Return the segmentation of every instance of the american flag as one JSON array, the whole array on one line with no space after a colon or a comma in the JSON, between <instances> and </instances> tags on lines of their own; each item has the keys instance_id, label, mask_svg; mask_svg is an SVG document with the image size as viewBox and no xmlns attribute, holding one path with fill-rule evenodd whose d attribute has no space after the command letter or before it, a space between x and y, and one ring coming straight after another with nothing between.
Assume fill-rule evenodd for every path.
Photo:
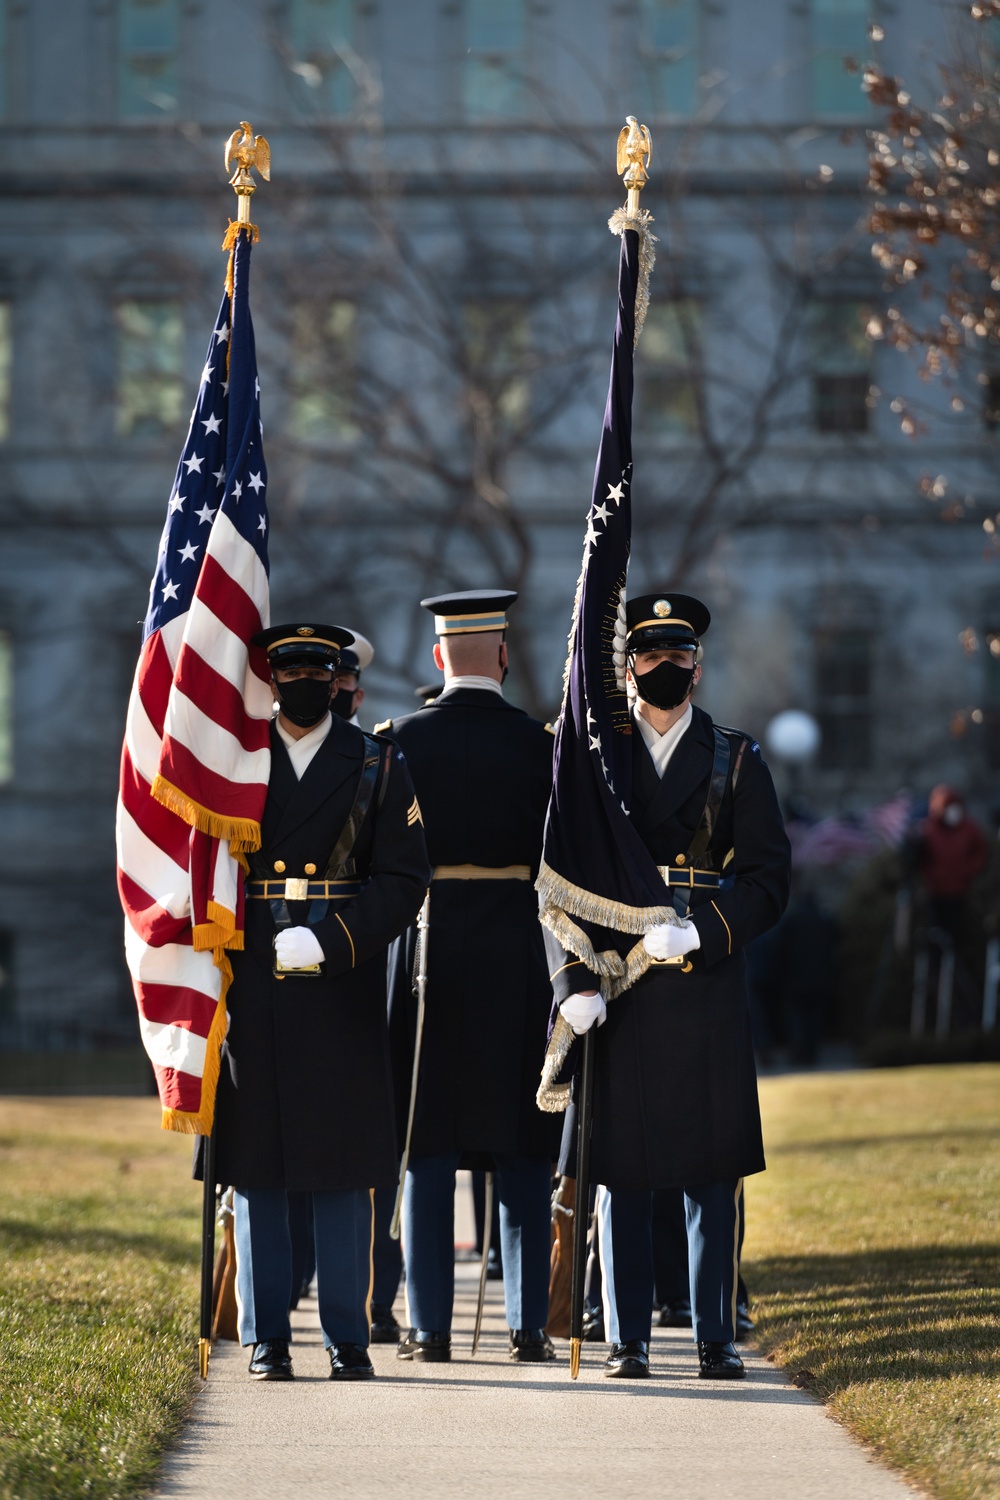
<instances>
[{"instance_id":1,"label":"american flag","mask_svg":"<svg viewBox=\"0 0 1000 1500\"><path fill-rule=\"evenodd\" d=\"M264 650L249 646L251 636L268 624L268 514L255 350L248 298L251 239L242 233L236 239L227 289L213 330L194 410L170 494L127 717L117 819L118 883L125 916L125 950L138 1006L142 1040L155 1070L166 1129L210 1133L231 970L226 950L243 946L242 852L258 847L269 772L270 675Z\"/></svg>"}]
</instances>

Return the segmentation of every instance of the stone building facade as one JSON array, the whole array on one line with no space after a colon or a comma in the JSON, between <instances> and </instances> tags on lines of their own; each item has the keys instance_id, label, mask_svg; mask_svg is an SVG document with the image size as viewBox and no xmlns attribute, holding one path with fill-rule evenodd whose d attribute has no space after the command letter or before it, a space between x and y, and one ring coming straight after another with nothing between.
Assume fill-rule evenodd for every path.
<instances>
[{"instance_id":1,"label":"stone building facade","mask_svg":"<svg viewBox=\"0 0 1000 1500\"><path fill-rule=\"evenodd\" d=\"M869 338L882 294L863 225L867 103L845 56L862 61L873 44L904 77L929 76L947 8L932 1L763 0L170 0L4 0L0 8L0 519L0 820L3 825L0 1042L24 1048L132 1035L114 878L113 810L123 718L165 502L222 283L220 241L231 206L221 145L241 117L270 138L274 176L253 201L261 233L253 283L270 479L273 616L308 613L356 625L378 648L362 716L367 723L412 705L412 685L431 676L429 623L414 602L428 592L495 581L521 587L510 690L546 718L554 714L607 376L617 252L604 223L621 199L613 143L628 112L649 123L655 148L645 200L661 237L652 311L637 356L634 588L668 582L704 593L717 617L706 645L705 706L758 734L783 707L813 712L824 734L806 789L819 810L849 809L948 777L986 807L1000 760L1000 577L981 523L997 510L996 442L970 365L962 413ZM908 439L889 406L898 393L920 402L926 430Z\"/></svg>"}]
</instances>

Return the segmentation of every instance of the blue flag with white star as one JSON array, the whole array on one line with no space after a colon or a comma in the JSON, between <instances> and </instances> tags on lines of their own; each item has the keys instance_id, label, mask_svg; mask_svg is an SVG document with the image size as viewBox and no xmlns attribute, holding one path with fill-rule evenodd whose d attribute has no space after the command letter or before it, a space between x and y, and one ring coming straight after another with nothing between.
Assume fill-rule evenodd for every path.
<instances>
[{"instance_id":1,"label":"blue flag with white star","mask_svg":"<svg viewBox=\"0 0 1000 1500\"><path fill-rule=\"evenodd\" d=\"M633 354L641 251L651 263L651 247L639 243L649 230L643 225L621 231L618 306L609 389L584 544L583 566L576 594L562 709L556 732L553 788L548 811L538 888L542 897L541 919L565 947L594 971L606 999L628 987L645 964L641 937L650 926L673 918L669 895L655 863L629 819L633 728L626 688L625 593L631 536Z\"/></svg>"}]
</instances>

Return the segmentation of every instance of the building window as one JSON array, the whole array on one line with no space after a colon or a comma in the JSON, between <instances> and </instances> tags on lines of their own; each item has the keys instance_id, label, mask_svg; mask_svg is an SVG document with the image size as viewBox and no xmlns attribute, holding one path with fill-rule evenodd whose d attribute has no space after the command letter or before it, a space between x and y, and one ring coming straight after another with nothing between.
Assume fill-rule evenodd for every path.
<instances>
[{"instance_id":1,"label":"building window","mask_svg":"<svg viewBox=\"0 0 1000 1500\"><path fill-rule=\"evenodd\" d=\"M994 432L1000 427L1000 371L994 370L981 373L978 378L983 387L982 420L984 425L989 431Z\"/></svg>"},{"instance_id":2,"label":"building window","mask_svg":"<svg viewBox=\"0 0 1000 1500\"><path fill-rule=\"evenodd\" d=\"M0 442L7 441L10 435L11 377L12 362L11 304L6 301L0 301Z\"/></svg>"},{"instance_id":3,"label":"building window","mask_svg":"<svg viewBox=\"0 0 1000 1500\"><path fill-rule=\"evenodd\" d=\"M7 25L7 3L0 3L0 119L6 118L8 109L8 48Z\"/></svg>"},{"instance_id":4,"label":"building window","mask_svg":"<svg viewBox=\"0 0 1000 1500\"><path fill-rule=\"evenodd\" d=\"M983 721L986 763L990 770L1000 770L1000 627L984 631L984 646Z\"/></svg>"},{"instance_id":5,"label":"building window","mask_svg":"<svg viewBox=\"0 0 1000 1500\"><path fill-rule=\"evenodd\" d=\"M530 402L530 372L531 344L528 312L523 303L511 298L468 300L463 307L466 371L466 395L476 422L492 427L493 431L516 427L527 418Z\"/></svg>"},{"instance_id":6,"label":"building window","mask_svg":"<svg viewBox=\"0 0 1000 1500\"><path fill-rule=\"evenodd\" d=\"M319 306L314 302L300 303L293 308L293 361L290 376L293 432L299 440L319 444L344 444L357 439L356 405L357 311L354 302L335 300Z\"/></svg>"},{"instance_id":7,"label":"building window","mask_svg":"<svg viewBox=\"0 0 1000 1500\"><path fill-rule=\"evenodd\" d=\"M638 362L637 389L638 426L652 435L682 438L698 432L699 423L697 368L697 351L700 334L701 307L693 298L651 303L641 337L642 354Z\"/></svg>"},{"instance_id":8,"label":"building window","mask_svg":"<svg viewBox=\"0 0 1000 1500\"><path fill-rule=\"evenodd\" d=\"M0 927L0 1021L11 1020L15 1011L14 968L14 933L10 928ZM8 1044L7 1050L15 1050Z\"/></svg>"},{"instance_id":9,"label":"building window","mask_svg":"<svg viewBox=\"0 0 1000 1500\"><path fill-rule=\"evenodd\" d=\"M116 311L118 339L117 381L117 430L120 437L153 438L180 428L184 411L183 362L183 329L180 305L174 301L135 301L119 302Z\"/></svg>"},{"instance_id":10,"label":"building window","mask_svg":"<svg viewBox=\"0 0 1000 1500\"><path fill-rule=\"evenodd\" d=\"M354 0L292 0L290 14L291 70L299 79L298 98L303 108L310 113L326 116L336 116L348 114L355 103L355 83L348 63L356 48Z\"/></svg>"},{"instance_id":11,"label":"building window","mask_svg":"<svg viewBox=\"0 0 1000 1500\"><path fill-rule=\"evenodd\" d=\"M464 110L467 118L477 122L517 117L523 110L524 62L526 48L526 21L524 0L465 0L465 47L461 75Z\"/></svg>"},{"instance_id":12,"label":"building window","mask_svg":"<svg viewBox=\"0 0 1000 1500\"><path fill-rule=\"evenodd\" d=\"M640 103L642 112L652 117L694 115L698 101L698 78L701 71L700 0L641 0L639 21Z\"/></svg>"},{"instance_id":13,"label":"building window","mask_svg":"<svg viewBox=\"0 0 1000 1500\"><path fill-rule=\"evenodd\" d=\"M868 100L861 86L863 64L869 53L870 0L812 0L811 96L813 113L818 116L861 117L869 112ZM854 64L853 70L844 64Z\"/></svg>"},{"instance_id":14,"label":"building window","mask_svg":"<svg viewBox=\"0 0 1000 1500\"><path fill-rule=\"evenodd\" d=\"M0 784L7 784L13 779L14 771L13 679L13 653L10 632L0 630Z\"/></svg>"},{"instance_id":15,"label":"building window","mask_svg":"<svg viewBox=\"0 0 1000 1500\"><path fill-rule=\"evenodd\" d=\"M872 750L872 721L873 636L865 631L832 629L818 632L815 642L817 716L821 732L819 763L823 770L864 770L870 765Z\"/></svg>"},{"instance_id":16,"label":"building window","mask_svg":"<svg viewBox=\"0 0 1000 1500\"><path fill-rule=\"evenodd\" d=\"M157 118L176 113L179 105L179 0L119 0L119 109L124 118Z\"/></svg>"},{"instance_id":17,"label":"building window","mask_svg":"<svg viewBox=\"0 0 1000 1500\"><path fill-rule=\"evenodd\" d=\"M817 431L829 433L865 433L869 428L870 348L865 332L871 313L869 305L855 301L828 301L813 304L810 317L811 364L813 373L813 420Z\"/></svg>"}]
</instances>

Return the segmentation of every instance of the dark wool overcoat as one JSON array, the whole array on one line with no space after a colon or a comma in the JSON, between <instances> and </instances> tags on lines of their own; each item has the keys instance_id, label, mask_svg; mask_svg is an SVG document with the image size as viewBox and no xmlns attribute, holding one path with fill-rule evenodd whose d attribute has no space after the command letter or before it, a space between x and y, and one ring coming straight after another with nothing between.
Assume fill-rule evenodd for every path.
<instances>
[{"instance_id":1,"label":"dark wool overcoat","mask_svg":"<svg viewBox=\"0 0 1000 1500\"><path fill-rule=\"evenodd\" d=\"M770 774L752 737L725 729L731 747L729 776L715 830L698 867L723 872L722 888L693 890L689 912L700 936L700 948L689 955L690 970L653 966L633 987L609 1002L607 1020L596 1032L592 1179L613 1188L648 1190L733 1180L765 1169L742 949L777 921L787 903L790 852ZM682 868L706 805L714 756L713 722L696 706L692 723L674 751L661 781L638 729L633 733L633 792L630 816L657 865ZM596 985L595 978L547 933L546 942L552 971L569 964L553 981L557 1001ZM567 1147L572 1135L572 1120L567 1120Z\"/></svg>"},{"instance_id":2,"label":"dark wool overcoat","mask_svg":"<svg viewBox=\"0 0 1000 1500\"><path fill-rule=\"evenodd\" d=\"M468 1164L486 1164L493 1153L557 1156L562 1120L538 1111L535 1099L545 1047L551 992L534 887L552 778L553 735L540 723L489 690L458 689L386 728L403 748L422 809L431 866L525 867L526 879L432 879L426 1005L412 1150L415 1156L460 1151ZM411 1080L416 1007L412 989L414 934L396 944L390 969L390 1017L399 1126L405 1130Z\"/></svg>"},{"instance_id":3,"label":"dark wool overcoat","mask_svg":"<svg viewBox=\"0 0 1000 1500\"><path fill-rule=\"evenodd\" d=\"M273 977L274 916L267 900L247 900L245 950L232 955L234 979L228 997L230 1028L224 1050L217 1100L217 1178L238 1187L315 1191L392 1186L398 1173L386 1012L386 957L388 944L410 924L423 901L429 873L422 827L412 811L415 794L402 753L393 745L382 797L382 773L355 851L364 890L352 900L331 904L325 916L311 925L326 955L321 977ZM358 728L334 717L330 733L298 781L282 740L272 726L272 763L260 853L253 862L272 878L303 877L310 862L322 876L353 805L365 757L365 738ZM307 925L311 904L293 901L288 908L293 925Z\"/></svg>"}]
</instances>

